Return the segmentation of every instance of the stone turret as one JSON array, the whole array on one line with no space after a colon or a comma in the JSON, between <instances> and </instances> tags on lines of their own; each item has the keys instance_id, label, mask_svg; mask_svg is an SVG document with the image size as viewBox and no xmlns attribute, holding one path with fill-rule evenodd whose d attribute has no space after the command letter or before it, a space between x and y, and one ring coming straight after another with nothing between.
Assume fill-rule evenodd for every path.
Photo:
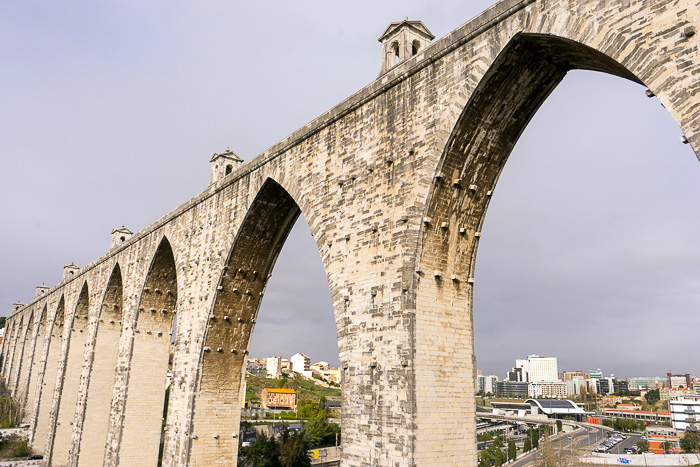
<instances>
[{"instance_id":1,"label":"stone turret","mask_svg":"<svg viewBox=\"0 0 700 467\"><path fill-rule=\"evenodd\" d=\"M122 224L121 228L113 229L111 233L111 238L110 249L120 245L124 242L132 237L133 233Z\"/></svg>"},{"instance_id":2,"label":"stone turret","mask_svg":"<svg viewBox=\"0 0 700 467\"><path fill-rule=\"evenodd\" d=\"M14 303L12 307L13 308L13 312L15 312L19 310L24 306L21 302L18 301Z\"/></svg>"},{"instance_id":3,"label":"stone turret","mask_svg":"<svg viewBox=\"0 0 700 467\"><path fill-rule=\"evenodd\" d=\"M423 49L427 47L434 38L434 36L421 21L410 21L406 17L405 20L400 22L393 22L388 26L379 39L382 44L382 66L379 75L383 74L398 64L403 62L420 53Z\"/></svg>"},{"instance_id":4,"label":"stone turret","mask_svg":"<svg viewBox=\"0 0 700 467\"><path fill-rule=\"evenodd\" d=\"M63 277L62 280L65 280L72 277L80 268L73 263L72 261L70 265L64 265Z\"/></svg>"},{"instance_id":5,"label":"stone turret","mask_svg":"<svg viewBox=\"0 0 700 467\"><path fill-rule=\"evenodd\" d=\"M36 291L35 298L39 298L47 294L50 288L43 283L41 285L37 286L36 287Z\"/></svg>"},{"instance_id":6,"label":"stone turret","mask_svg":"<svg viewBox=\"0 0 700 467\"><path fill-rule=\"evenodd\" d=\"M216 152L210 160L211 164L211 179L210 184L214 183L237 170L242 165L243 159L234 153L227 147L226 152L220 154Z\"/></svg>"}]
</instances>

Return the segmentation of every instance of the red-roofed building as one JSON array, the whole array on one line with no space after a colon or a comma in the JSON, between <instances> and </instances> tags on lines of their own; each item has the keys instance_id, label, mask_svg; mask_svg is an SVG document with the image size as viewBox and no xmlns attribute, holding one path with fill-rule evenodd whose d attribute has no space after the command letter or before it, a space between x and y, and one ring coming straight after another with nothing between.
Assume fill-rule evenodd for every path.
<instances>
[{"instance_id":1,"label":"red-roofed building","mask_svg":"<svg viewBox=\"0 0 700 467\"><path fill-rule=\"evenodd\" d=\"M294 390L281 388L267 388L262 391L261 399L264 409L273 409L296 410L296 393Z\"/></svg>"}]
</instances>

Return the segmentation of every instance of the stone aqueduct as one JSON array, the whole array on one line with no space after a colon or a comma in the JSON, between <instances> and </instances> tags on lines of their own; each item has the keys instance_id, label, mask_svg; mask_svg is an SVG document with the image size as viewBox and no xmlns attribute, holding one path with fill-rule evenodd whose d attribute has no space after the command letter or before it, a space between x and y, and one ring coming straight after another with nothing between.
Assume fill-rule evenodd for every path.
<instances>
[{"instance_id":1,"label":"stone aqueduct","mask_svg":"<svg viewBox=\"0 0 700 467\"><path fill-rule=\"evenodd\" d=\"M667 108L696 152L700 146L699 40L700 0L504 0L428 47L420 22L395 23L384 35L387 59L378 80L242 166L229 153L214 159L212 183L206 190L132 237L116 243L106 254L81 269L68 265L64 279L53 288L40 287L28 305L17 304L8 320L2 351L2 378L24 408L34 445L52 465L109 466L157 465L172 322L177 319L162 465L236 465L240 394L244 364L261 297L281 246L300 212L308 220L325 268L335 313L343 387L343 466L476 465L472 296L474 261L484 214L499 175L517 139L542 102L572 68L607 72L642 84Z\"/></svg>"}]
</instances>

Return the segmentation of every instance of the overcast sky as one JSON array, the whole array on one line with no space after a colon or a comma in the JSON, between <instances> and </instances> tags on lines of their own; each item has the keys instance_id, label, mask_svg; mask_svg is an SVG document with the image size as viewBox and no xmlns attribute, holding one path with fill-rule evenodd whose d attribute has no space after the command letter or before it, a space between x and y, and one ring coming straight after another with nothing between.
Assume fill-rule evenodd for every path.
<instances>
[{"instance_id":1,"label":"overcast sky","mask_svg":"<svg viewBox=\"0 0 700 467\"><path fill-rule=\"evenodd\" d=\"M438 39L488 7L492 1L399 1L375 2L251 2L231 1L9 2L0 11L0 199L2 241L0 247L0 310L7 315L14 301L29 302L41 281L52 287L60 280L63 265L74 261L82 267L108 250L111 229L122 224L137 232L203 190L209 182L209 157L229 146L246 161L374 80L381 64L379 36L391 21L420 18ZM477 260L474 319L478 368L502 377L516 359L532 353L559 357L559 369L601 370L621 376L664 374L666 370L700 374L697 343L700 320L700 215L700 165L690 147L679 142L680 130L656 99L647 99L639 85L601 74L574 71L538 112L519 142L499 182L487 216ZM253 340L252 355L290 355L300 350L315 360L339 361L330 299L321 262L305 221L301 217L278 261L262 307Z\"/></svg>"}]
</instances>

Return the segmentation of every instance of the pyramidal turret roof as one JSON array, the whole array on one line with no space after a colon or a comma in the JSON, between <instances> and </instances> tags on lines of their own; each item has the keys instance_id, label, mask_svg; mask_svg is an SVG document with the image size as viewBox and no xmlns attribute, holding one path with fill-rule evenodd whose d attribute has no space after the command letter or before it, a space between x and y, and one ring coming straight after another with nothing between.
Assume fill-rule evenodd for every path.
<instances>
[{"instance_id":1,"label":"pyramidal turret roof","mask_svg":"<svg viewBox=\"0 0 700 467\"><path fill-rule=\"evenodd\" d=\"M214 154L210 160L210 162L212 162L219 157L224 156L230 159L236 160L243 163L243 159L232 151L227 147L226 151L222 153L214 153Z\"/></svg>"},{"instance_id":2,"label":"pyramidal turret roof","mask_svg":"<svg viewBox=\"0 0 700 467\"><path fill-rule=\"evenodd\" d=\"M112 229L112 234L117 233L134 234L130 230L126 228L124 224L122 224L121 228L116 228Z\"/></svg>"},{"instance_id":3,"label":"pyramidal turret roof","mask_svg":"<svg viewBox=\"0 0 700 467\"><path fill-rule=\"evenodd\" d=\"M400 28L405 25L410 28L415 30L421 34L427 36L429 40L433 40L435 37L421 21L417 20L413 20L409 21L407 17L403 21L390 23L378 40L381 42L388 36L392 34L395 30Z\"/></svg>"}]
</instances>

